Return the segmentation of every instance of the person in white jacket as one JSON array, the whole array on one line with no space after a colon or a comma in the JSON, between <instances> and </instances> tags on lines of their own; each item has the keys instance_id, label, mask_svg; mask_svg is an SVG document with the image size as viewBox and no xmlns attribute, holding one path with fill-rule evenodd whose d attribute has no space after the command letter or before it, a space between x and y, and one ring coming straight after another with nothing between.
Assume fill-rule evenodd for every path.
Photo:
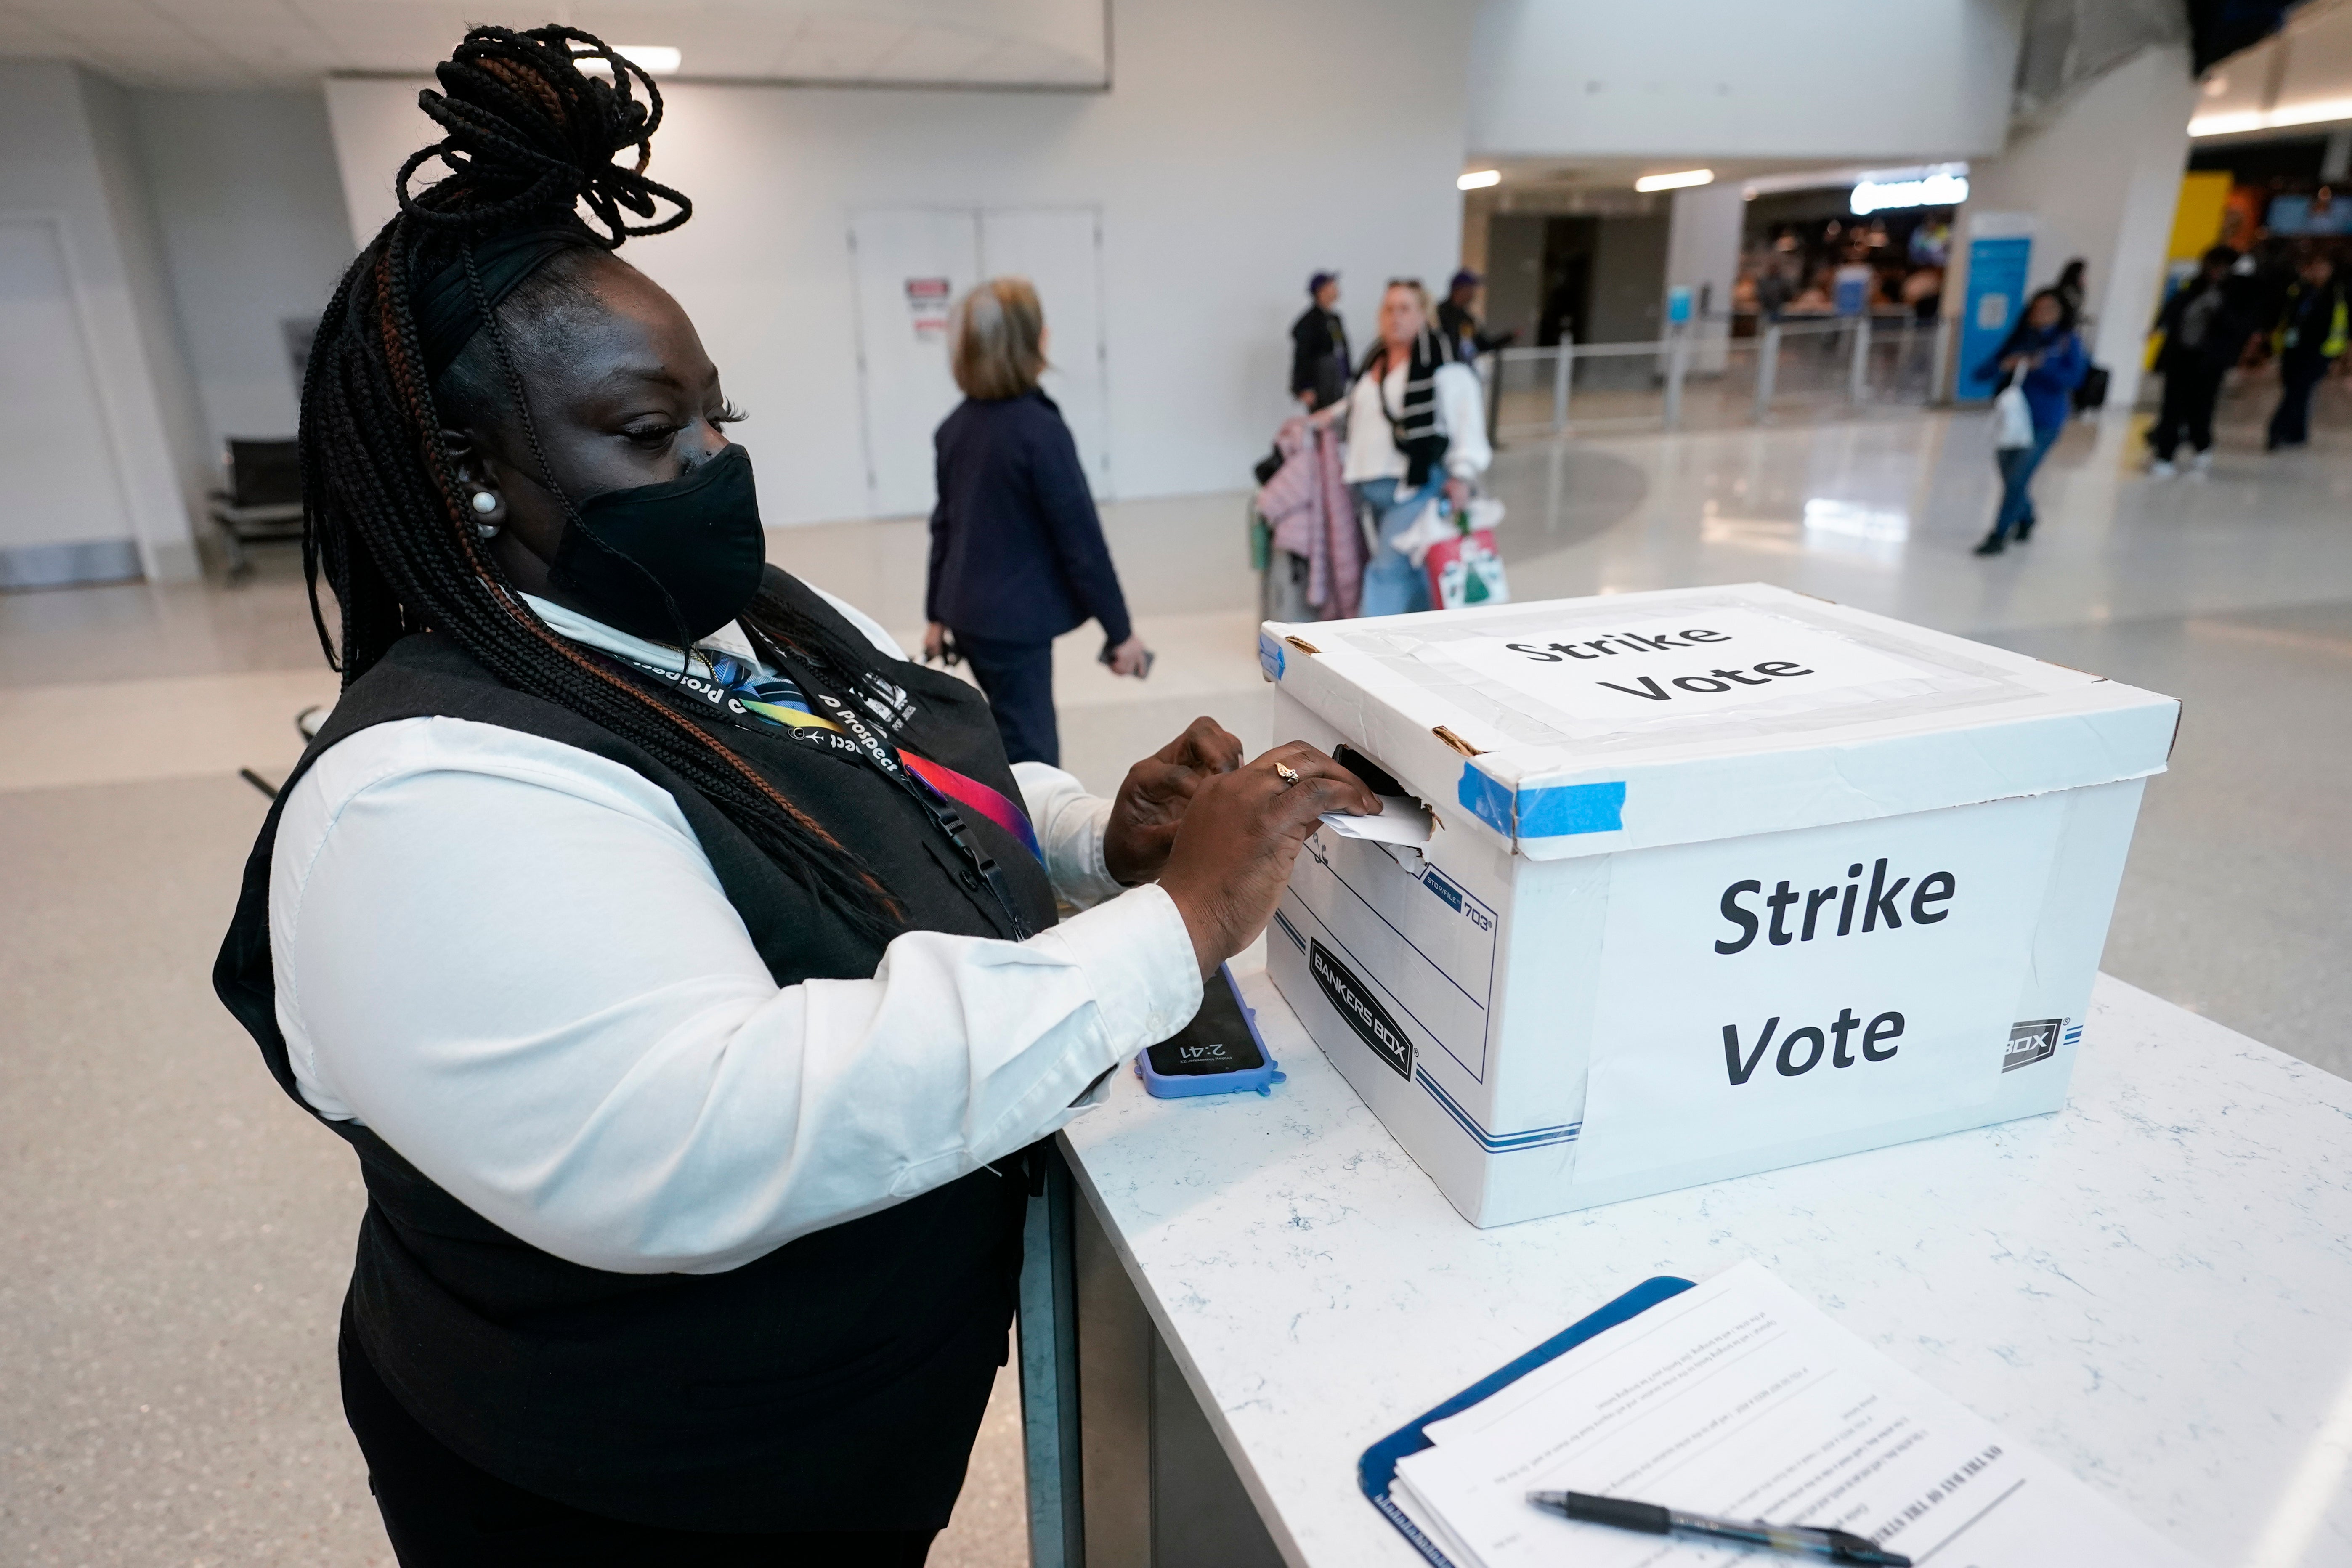
<instances>
[{"instance_id":1,"label":"person in white jacket","mask_svg":"<svg viewBox=\"0 0 2352 1568\"><path fill-rule=\"evenodd\" d=\"M1362 508L1375 520L1378 544L1365 573L1360 613L1367 617L1430 609L1427 580L1404 553L1390 547L1442 493L1457 511L1467 505L1470 483L1486 469L1493 455L1484 429L1482 388L1475 371L1458 361L1451 342L1432 325L1428 294L1416 279L1391 281L1380 309L1381 339L1369 354L1347 401L1345 478Z\"/></svg>"}]
</instances>

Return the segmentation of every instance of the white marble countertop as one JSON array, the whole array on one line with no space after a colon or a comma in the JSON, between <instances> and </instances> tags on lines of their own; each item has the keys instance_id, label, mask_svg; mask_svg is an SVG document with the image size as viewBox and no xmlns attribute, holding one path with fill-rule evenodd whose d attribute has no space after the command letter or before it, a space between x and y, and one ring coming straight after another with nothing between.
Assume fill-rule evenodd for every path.
<instances>
[{"instance_id":1,"label":"white marble countertop","mask_svg":"<svg viewBox=\"0 0 2352 1568\"><path fill-rule=\"evenodd\" d=\"M1489 1231L1464 1221L1326 1062L1261 971L1243 984L1289 1081L1265 1099L1251 1095L1155 1101L1124 1071L1108 1104L1063 1134L1080 1183L1281 1549L1301 1568L1422 1562L1357 1490L1356 1459L1370 1443L1646 1277L1704 1278L1753 1257L1885 1353L2063 1466L2215 1568L2309 1568L2352 1563L2352 1085L2109 978L2100 977L2068 1106L2051 1115Z\"/></svg>"}]
</instances>

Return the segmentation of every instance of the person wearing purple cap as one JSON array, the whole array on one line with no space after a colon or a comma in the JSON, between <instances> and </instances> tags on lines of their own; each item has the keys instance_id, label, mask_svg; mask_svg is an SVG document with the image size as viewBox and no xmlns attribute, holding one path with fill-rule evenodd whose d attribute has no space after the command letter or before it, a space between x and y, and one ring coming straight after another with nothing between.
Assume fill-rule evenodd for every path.
<instances>
[{"instance_id":1,"label":"person wearing purple cap","mask_svg":"<svg viewBox=\"0 0 2352 1568\"><path fill-rule=\"evenodd\" d=\"M1312 411L1318 411L1339 401L1349 384L1352 365L1344 321L1338 313L1339 277L1335 271L1316 271L1309 279L1310 306L1291 326L1294 351L1290 384L1291 395Z\"/></svg>"}]
</instances>

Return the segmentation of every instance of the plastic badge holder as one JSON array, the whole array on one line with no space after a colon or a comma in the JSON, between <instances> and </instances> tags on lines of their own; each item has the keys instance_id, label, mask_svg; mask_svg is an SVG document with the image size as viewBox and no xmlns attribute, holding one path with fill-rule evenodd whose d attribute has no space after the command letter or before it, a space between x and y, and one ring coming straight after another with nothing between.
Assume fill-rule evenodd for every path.
<instances>
[{"instance_id":1,"label":"plastic badge holder","mask_svg":"<svg viewBox=\"0 0 2352 1568\"><path fill-rule=\"evenodd\" d=\"M1255 1013L1244 1004L1227 966L1220 964L1215 982L1204 987L1202 1005L1183 1029L1169 1039L1147 1048L1135 1058L1135 1069L1150 1094L1161 1099L1255 1091L1264 1096L1287 1078L1266 1051L1257 1027Z\"/></svg>"}]
</instances>

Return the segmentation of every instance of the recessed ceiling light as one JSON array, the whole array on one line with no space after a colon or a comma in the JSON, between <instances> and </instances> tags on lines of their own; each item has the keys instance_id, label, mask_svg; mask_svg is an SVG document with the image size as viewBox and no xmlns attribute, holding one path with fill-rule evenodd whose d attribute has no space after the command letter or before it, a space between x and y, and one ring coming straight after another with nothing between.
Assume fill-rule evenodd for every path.
<instances>
[{"instance_id":1,"label":"recessed ceiling light","mask_svg":"<svg viewBox=\"0 0 2352 1568\"><path fill-rule=\"evenodd\" d=\"M1675 189L1705 185L1713 182L1715 176L1710 169L1698 169L1643 176L1634 181L1634 190L1644 194Z\"/></svg>"},{"instance_id":2,"label":"recessed ceiling light","mask_svg":"<svg viewBox=\"0 0 2352 1568\"><path fill-rule=\"evenodd\" d=\"M1457 189L1466 191L1486 188L1498 184L1502 178L1500 170L1487 169L1462 174L1457 179Z\"/></svg>"}]
</instances>

